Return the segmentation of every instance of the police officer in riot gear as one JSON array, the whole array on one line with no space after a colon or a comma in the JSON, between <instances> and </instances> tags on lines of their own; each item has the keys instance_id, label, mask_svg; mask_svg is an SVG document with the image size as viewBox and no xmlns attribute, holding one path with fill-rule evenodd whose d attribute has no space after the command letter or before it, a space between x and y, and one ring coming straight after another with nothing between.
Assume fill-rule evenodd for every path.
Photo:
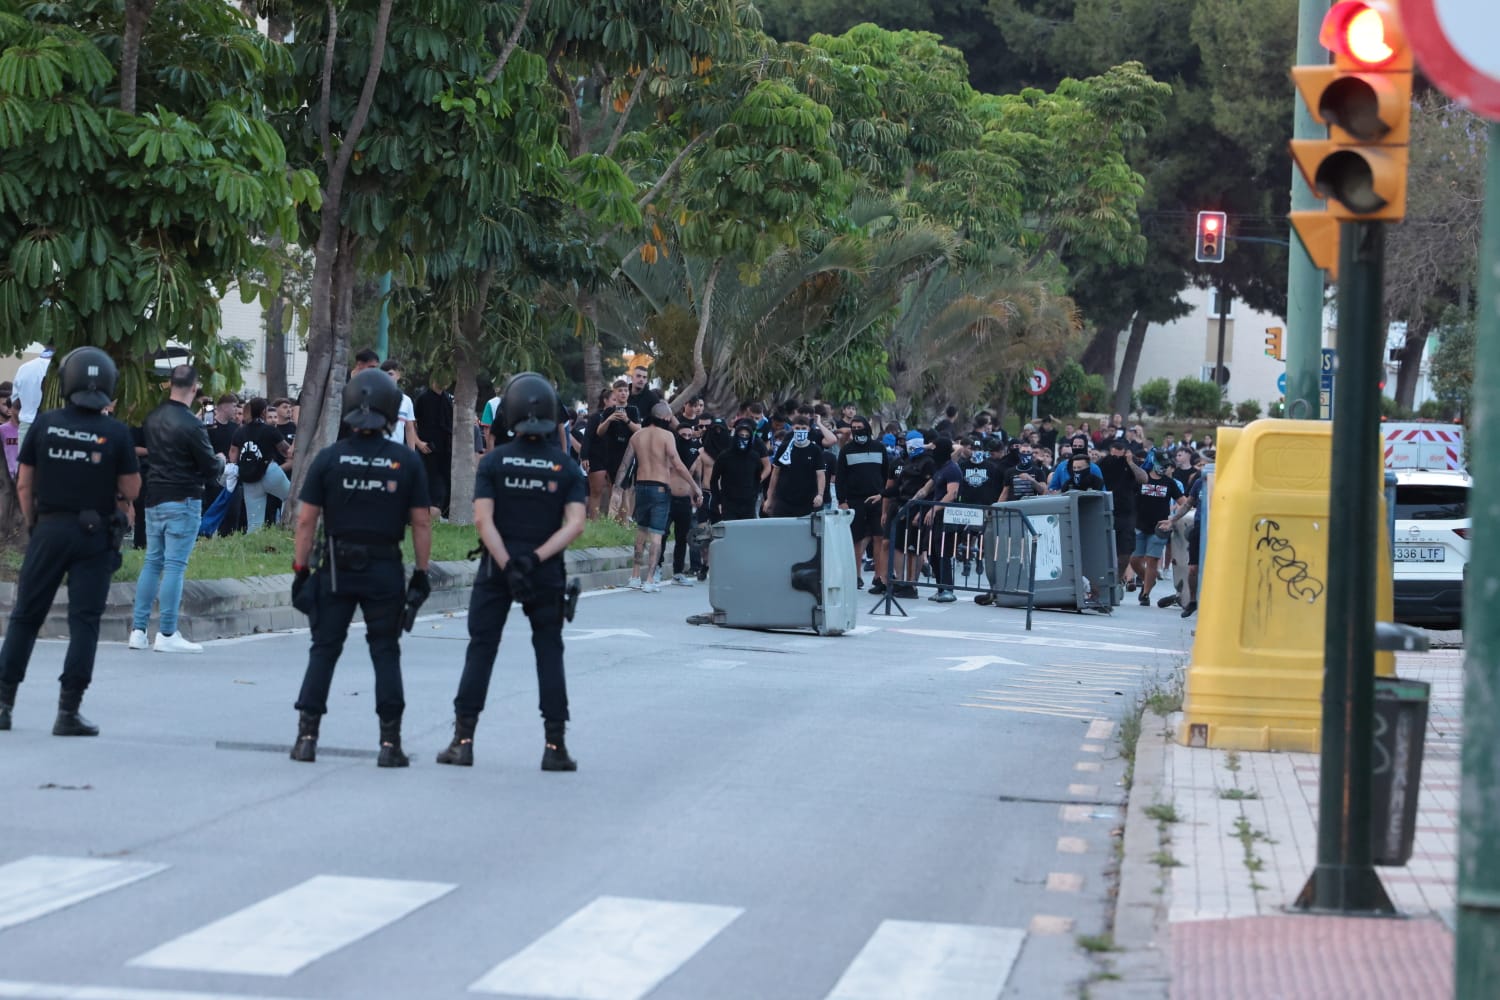
<instances>
[{"instance_id":1,"label":"police officer in riot gear","mask_svg":"<svg viewBox=\"0 0 1500 1000\"><path fill-rule=\"evenodd\" d=\"M504 419L516 437L483 456L477 471L474 499L474 520L483 552L469 607L468 622L470 639L456 696L454 736L449 746L436 757L439 764L472 766L474 732L485 701L504 626L513 603L519 603L530 621L545 736L543 771L575 771L577 766L565 747L564 734L569 715L564 669L562 632L568 599L564 557L567 547L584 530L588 486L581 468L557 445L554 434L562 407L550 382L530 372L514 375L503 391Z\"/></svg>"},{"instance_id":2,"label":"police officer in riot gear","mask_svg":"<svg viewBox=\"0 0 1500 1000\"><path fill-rule=\"evenodd\" d=\"M120 548L133 516L133 504L140 487L139 467L128 427L101 412L112 402L118 375L113 359L97 347L83 347L70 352L60 365L60 389L66 406L39 415L20 446L17 491L22 513L32 527L5 638L0 650L0 730L9 730L18 687L23 681L36 639L65 574L68 580L69 643L60 680L61 690L53 734L60 736L95 736L100 731L79 713L81 700L92 679L99 629L112 575L121 563Z\"/></svg>"},{"instance_id":3,"label":"police officer in riot gear","mask_svg":"<svg viewBox=\"0 0 1500 1000\"><path fill-rule=\"evenodd\" d=\"M343 421L353 433L315 455L302 489L295 541L293 604L310 616L312 646L296 709L300 712L297 739L291 753L292 760L314 762L321 718L325 713L334 671L356 608L362 611L375 675L380 735L379 767L406 767L410 762L401 747L400 729L404 706L399 637L404 618L408 623L430 592L427 570L431 544L430 500L425 470L416 452L385 437L398 420L402 394L393 379L376 368L354 373L343 393ZM400 543L410 522L416 563L409 584L405 578ZM324 537L314 554L314 542L321 515Z\"/></svg>"}]
</instances>

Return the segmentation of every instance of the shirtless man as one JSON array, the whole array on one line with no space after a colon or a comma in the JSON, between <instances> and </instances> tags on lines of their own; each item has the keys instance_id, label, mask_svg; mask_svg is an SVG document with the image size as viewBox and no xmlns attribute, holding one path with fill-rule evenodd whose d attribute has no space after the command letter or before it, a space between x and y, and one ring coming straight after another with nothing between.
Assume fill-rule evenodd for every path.
<instances>
[{"instance_id":1,"label":"shirtless man","mask_svg":"<svg viewBox=\"0 0 1500 1000\"><path fill-rule=\"evenodd\" d=\"M669 520L673 486L684 487L692 494L694 508L702 504L703 492L679 456L672 427L674 419L671 407L664 402L653 405L647 426L633 436L620 467L621 477L634 457L636 468L634 516L637 524L633 569L628 587L650 593L660 592L660 585L652 580Z\"/></svg>"}]
</instances>

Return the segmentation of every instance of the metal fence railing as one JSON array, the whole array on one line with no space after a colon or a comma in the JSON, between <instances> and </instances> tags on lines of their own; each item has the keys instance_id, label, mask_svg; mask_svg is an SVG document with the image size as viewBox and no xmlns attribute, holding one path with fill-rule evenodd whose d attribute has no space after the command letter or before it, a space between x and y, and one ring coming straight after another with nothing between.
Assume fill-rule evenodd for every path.
<instances>
[{"instance_id":1,"label":"metal fence railing","mask_svg":"<svg viewBox=\"0 0 1500 1000\"><path fill-rule=\"evenodd\" d=\"M969 504L916 500L906 502L890 520L887 529L888 553L882 576L886 589L871 613L908 616L899 599L916 597L920 586L948 592L1025 598L1026 630L1031 630L1034 605L1037 534L1026 515L1019 510Z\"/></svg>"}]
</instances>

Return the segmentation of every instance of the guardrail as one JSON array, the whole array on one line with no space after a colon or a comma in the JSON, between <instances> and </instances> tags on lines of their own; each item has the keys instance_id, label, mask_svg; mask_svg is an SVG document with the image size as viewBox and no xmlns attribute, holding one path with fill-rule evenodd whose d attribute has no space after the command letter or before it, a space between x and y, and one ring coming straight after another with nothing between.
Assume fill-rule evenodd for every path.
<instances>
[{"instance_id":1,"label":"guardrail","mask_svg":"<svg viewBox=\"0 0 1500 1000\"><path fill-rule=\"evenodd\" d=\"M1034 605L1037 534L1028 517L1019 510L980 505L912 499L903 505L887 524L887 558L883 578L886 590L870 613L908 616L898 600L917 596L917 587L930 587L940 592L983 594L978 603L992 603L997 596L1025 597L1026 629L1031 630ZM931 573L923 573L924 563Z\"/></svg>"}]
</instances>

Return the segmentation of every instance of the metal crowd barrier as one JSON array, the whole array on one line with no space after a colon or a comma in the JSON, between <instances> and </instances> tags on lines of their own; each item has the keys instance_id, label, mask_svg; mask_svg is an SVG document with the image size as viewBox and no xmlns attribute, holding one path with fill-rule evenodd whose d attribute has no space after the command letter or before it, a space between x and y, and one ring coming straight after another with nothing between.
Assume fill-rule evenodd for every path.
<instances>
[{"instance_id":1,"label":"metal crowd barrier","mask_svg":"<svg viewBox=\"0 0 1500 1000\"><path fill-rule=\"evenodd\" d=\"M1034 605L1037 533L1027 516L1019 510L980 505L912 499L890 518L887 528L888 553L882 577L886 590L870 613L908 617L894 592L897 587L922 587L988 595L992 600L1000 595L1025 598L1026 630L1031 630Z\"/></svg>"}]
</instances>

